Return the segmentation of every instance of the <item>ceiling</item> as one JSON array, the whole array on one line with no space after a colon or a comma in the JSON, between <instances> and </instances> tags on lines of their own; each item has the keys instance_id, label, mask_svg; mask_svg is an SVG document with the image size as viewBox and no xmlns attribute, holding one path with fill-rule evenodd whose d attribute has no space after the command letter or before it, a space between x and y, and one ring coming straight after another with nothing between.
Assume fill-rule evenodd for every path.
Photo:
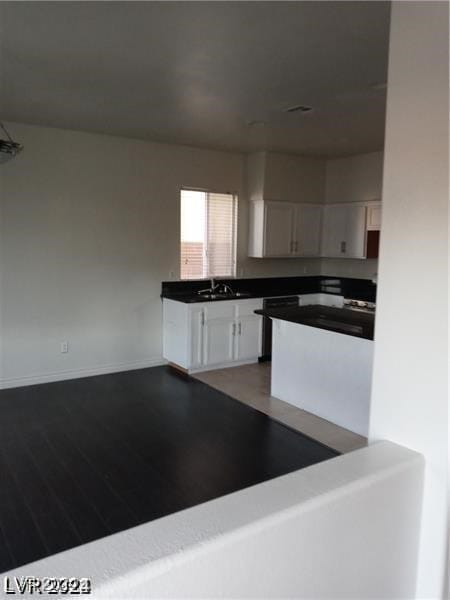
<instances>
[{"instance_id":1,"label":"ceiling","mask_svg":"<svg viewBox=\"0 0 450 600\"><path fill-rule=\"evenodd\" d=\"M0 118L6 120L167 142L238 151L268 150L331 157L379 150L383 148L390 7L388 2L367 1L227 2L1 2ZM287 108L301 104L314 108L309 112L286 112Z\"/></svg>"}]
</instances>

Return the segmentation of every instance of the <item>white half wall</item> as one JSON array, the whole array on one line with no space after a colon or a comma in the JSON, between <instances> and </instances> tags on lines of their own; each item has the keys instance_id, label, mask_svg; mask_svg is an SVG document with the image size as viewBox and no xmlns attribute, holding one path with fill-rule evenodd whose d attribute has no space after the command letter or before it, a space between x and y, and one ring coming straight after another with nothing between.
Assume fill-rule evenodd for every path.
<instances>
[{"instance_id":1,"label":"white half wall","mask_svg":"<svg viewBox=\"0 0 450 600\"><path fill-rule=\"evenodd\" d=\"M91 577L93 588L92 598L273 598L365 600L411 600L414 592L422 487L423 461L420 455L390 443L380 443L289 474L31 564L5 574L12 586L16 577Z\"/></svg>"},{"instance_id":2,"label":"white half wall","mask_svg":"<svg viewBox=\"0 0 450 600\"><path fill-rule=\"evenodd\" d=\"M392 2L383 196L383 223L379 272L373 384L370 423L370 440L388 439L416 450L426 457L425 489L417 589L417 599L433 599L442 598L446 576L447 518L448 367L448 183L449 155L448 149L449 89L449 8L447 2Z\"/></svg>"}]
</instances>

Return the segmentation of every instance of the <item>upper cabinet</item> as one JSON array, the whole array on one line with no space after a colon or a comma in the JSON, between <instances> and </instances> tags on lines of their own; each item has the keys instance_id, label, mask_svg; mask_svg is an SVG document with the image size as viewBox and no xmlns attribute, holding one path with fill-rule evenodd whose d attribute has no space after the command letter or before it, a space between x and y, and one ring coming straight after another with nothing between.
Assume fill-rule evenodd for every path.
<instances>
[{"instance_id":1,"label":"upper cabinet","mask_svg":"<svg viewBox=\"0 0 450 600\"><path fill-rule=\"evenodd\" d=\"M285 257L320 256L321 216L325 185L325 161L321 159L263 152L247 156L247 183L250 202L249 245L249 257Z\"/></svg>"},{"instance_id":2,"label":"upper cabinet","mask_svg":"<svg viewBox=\"0 0 450 600\"><path fill-rule=\"evenodd\" d=\"M249 236L249 257L291 257L374 258L378 256L379 233L381 226L381 202L373 199L381 196L383 156L380 152L326 161L319 159L262 152L247 156L247 182L250 205Z\"/></svg>"},{"instance_id":3,"label":"upper cabinet","mask_svg":"<svg viewBox=\"0 0 450 600\"><path fill-rule=\"evenodd\" d=\"M249 257L287 257L320 256L321 221L322 209L321 205L254 200L250 204Z\"/></svg>"},{"instance_id":4,"label":"upper cabinet","mask_svg":"<svg viewBox=\"0 0 450 600\"><path fill-rule=\"evenodd\" d=\"M365 246L366 230L366 206L354 203L356 204L344 204L328 205L324 206L322 245L322 256L327 257L356 258L365 258L366 252Z\"/></svg>"},{"instance_id":5,"label":"upper cabinet","mask_svg":"<svg viewBox=\"0 0 450 600\"><path fill-rule=\"evenodd\" d=\"M322 238L322 256L336 258L356 258L361 259L378 257L379 232L381 223L381 202L362 202L332 204L324 206Z\"/></svg>"},{"instance_id":6,"label":"upper cabinet","mask_svg":"<svg viewBox=\"0 0 450 600\"><path fill-rule=\"evenodd\" d=\"M381 230L381 219L382 211L381 202L377 202L368 204L367 209L367 231L377 231Z\"/></svg>"},{"instance_id":7,"label":"upper cabinet","mask_svg":"<svg viewBox=\"0 0 450 600\"><path fill-rule=\"evenodd\" d=\"M257 242L258 249L252 253L251 247L249 254L252 256L264 256L273 257L286 256L290 254L292 250L292 230L294 215L294 207L292 204L280 202L262 202L254 201L254 205L262 204L260 208L258 207L255 212L262 222L257 224L255 218L254 222L260 232L260 238ZM252 241L255 241L255 236Z\"/></svg>"},{"instance_id":8,"label":"upper cabinet","mask_svg":"<svg viewBox=\"0 0 450 600\"><path fill-rule=\"evenodd\" d=\"M296 216L294 220L294 239L295 245L294 250L296 255L301 256L320 256L321 244L322 212L322 206L311 204L301 204L296 206Z\"/></svg>"}]
</instances>

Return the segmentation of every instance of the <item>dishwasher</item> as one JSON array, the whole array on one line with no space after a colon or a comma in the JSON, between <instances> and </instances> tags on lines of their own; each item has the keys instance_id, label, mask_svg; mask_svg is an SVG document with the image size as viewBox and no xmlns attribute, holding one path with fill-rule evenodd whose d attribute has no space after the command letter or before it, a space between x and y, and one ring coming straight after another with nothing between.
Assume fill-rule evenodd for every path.
<instances>
[{"instance_id":1,"label":"dishwasher","mask_svg":"<svg viewBox=\"0 0 450 600\"><path fill-rule=\"evenodd\" d=\"M272 345L272 319L268 317L263 317L262 330L262 354L259 358L259 362L271 361ZM263 310L266 310L275 308L299 306L299 296L289 296L285 297L275 297L263 299Z\"/></svg>"}]
</instances>

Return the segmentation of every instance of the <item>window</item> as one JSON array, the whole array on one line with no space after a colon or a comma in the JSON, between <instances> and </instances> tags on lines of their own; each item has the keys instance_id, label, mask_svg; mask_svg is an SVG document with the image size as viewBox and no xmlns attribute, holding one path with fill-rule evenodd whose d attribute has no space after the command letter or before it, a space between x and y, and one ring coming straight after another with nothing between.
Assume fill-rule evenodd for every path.
<instances>
[{"instance_id":1,"label":"window","mask_svg":"<svg viewBox=\"0 0 450 600\"><path fill-rule=\"evenodd\" d=\"M181 279L197 279L222 276L227 277L235 276L236 250L237 196L230 194L223 194L189 190L181 190L181 236L180 275Z\"/></svg>"}]
</instances>

